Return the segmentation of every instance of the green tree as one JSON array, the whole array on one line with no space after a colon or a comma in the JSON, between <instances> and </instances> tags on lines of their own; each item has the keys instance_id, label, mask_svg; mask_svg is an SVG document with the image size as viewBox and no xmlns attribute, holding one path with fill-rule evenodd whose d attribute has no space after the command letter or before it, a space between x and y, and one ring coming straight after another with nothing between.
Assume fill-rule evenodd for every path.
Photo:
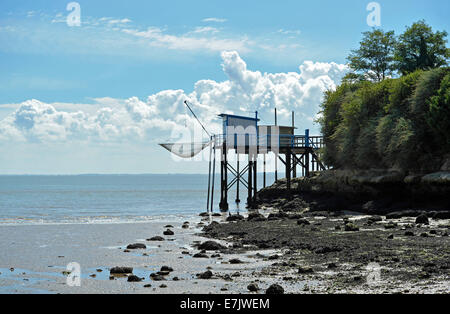
<instances>
[{"instance_id":1,"label":"green tree","mask_svg":"<svg viewBox=\"0 0 450 314\"><path fill-rule=\"evenodd\" d=\"M354 72L359 73L371 80L376 81L381 81L390 75L391 75L395 68L394 61L394 53L396 42L394 31L385 32L382 30L376 29L369 32L364 32L362 41L360 43L360 48L357 50L352 50L347 59L349 62L349 66Z\"/></svg>"},{"instance_id":2,"label":"green tree","mask_svg":"<svg viewBox=\"0 0 450 314\"><path fill-rule=\"evenodd\" d=\"M399 72L404 75L413 72L418 69L427 70L447 65L450 54L450 49L446 48L447 39L446 41L447 31L439 32L441 31L433 32L431 27L422 20L413 24L412 26L407 28L405 32L400 36L395 49L395 53L396 67Z\"/></svg>"},{"instance_id":3,"label":"green tree","mask_svg":"<svg viewBox=\"0 0 450 314\"><path fill-rule=\"evenodd\" d=\"M450 150L450 74L447 74L441 83L440 89L438 90L437 95L433 96L429 102L428 100L429 107L429 111L427 119L428 126L433 130L434 139L440 148L448 153Z\"/></svg>"}]
</instances>

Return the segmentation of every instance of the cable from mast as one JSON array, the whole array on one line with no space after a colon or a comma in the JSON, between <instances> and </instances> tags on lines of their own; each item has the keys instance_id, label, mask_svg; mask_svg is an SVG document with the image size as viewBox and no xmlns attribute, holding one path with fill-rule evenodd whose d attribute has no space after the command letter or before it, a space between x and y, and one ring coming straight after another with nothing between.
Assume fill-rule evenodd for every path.
<instances>
[{"instance_id":1,"label":"cable from mast","mask_svg":"<svg viewBox=\"0 0 450 314\"><path fill-rule=\"evenodd\" d=\"M189 102L185 100L184 103L193 115L197 121L201 126L206 133L207 133L210 138L211 138L211 134L209 133L201 122L196 115L189 105L188 103Z\"/></svg>"}]
</instances>

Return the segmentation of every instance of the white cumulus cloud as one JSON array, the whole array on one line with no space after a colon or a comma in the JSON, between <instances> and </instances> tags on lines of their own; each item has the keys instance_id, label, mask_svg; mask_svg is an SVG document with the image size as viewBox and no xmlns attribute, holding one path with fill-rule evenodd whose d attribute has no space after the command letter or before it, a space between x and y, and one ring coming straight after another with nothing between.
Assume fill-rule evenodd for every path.
<instances>
[{"instance_id":1,"label":"white cumulus cloud","mask_svg":"<svg viewBox=\"0 0 450 314\"><path fill-rule=\"evenodd\" d=\"M28 100L21 104L17 110L0 121L0 141L21 142L68 142L72 141L97 142L128 142L147 143L169 138L176 133L192 126L196 123L187 111L183 102L189 100L200 120L213 132L220 132L221 123L216 116L221 113L232 113L242 115L254 115L253 111L258 111L263 123L271 123L273 119L273 111L276 106L280 115L280 121L289 121L290 111L295 110L297 117L297 125L300 129L311 128L317 132L318 128L312 124L317 114L325 91L335 88L347 71L347 67L341 64L306 61L299 68L299 72L277 73L265 73L249 70L245 61L234 51L223 51L222 55L222 68L228 79L222 82L210 80L201 80L195 83L193 91L188 93L182 90L165 90L149 96L143 100L133 96L125 101L108 98L95 99L98 110L81 110L77 108L87 108L86 104L73 104L73 110L69 110L69 105L47 104L37 100Z\"/></svg>"}]
</instances>

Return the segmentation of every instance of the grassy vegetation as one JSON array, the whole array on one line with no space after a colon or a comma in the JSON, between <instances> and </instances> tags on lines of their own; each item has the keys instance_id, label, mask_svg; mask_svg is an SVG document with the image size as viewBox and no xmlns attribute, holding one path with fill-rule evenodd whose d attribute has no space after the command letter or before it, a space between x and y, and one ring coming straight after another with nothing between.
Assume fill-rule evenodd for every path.
<instances>
[{"instance_id":1,"label":"grassy vegetation","mask_svg":"<svg viewBox=\"0 0 450 314\"><path fill-rule=\"evenodd\" d=\"M323 115L320 122L326 145L324 156L325 163L336 168L366 169L371 168L392 168L415 171L436 171L441 167L444 157L450 153L450 68L445 67L426 71L419 70L395 79L386 79L380 82L362 81L345 81L334 91L327 92L322 106Z\"/></svg>"}]
</instances>

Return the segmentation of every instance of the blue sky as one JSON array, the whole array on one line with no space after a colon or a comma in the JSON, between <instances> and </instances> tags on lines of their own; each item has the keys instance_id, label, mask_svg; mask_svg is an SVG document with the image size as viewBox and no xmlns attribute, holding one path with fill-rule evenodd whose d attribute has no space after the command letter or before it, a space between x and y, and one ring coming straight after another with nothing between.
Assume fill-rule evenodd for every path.
<instances>
[{"instance_id":1,"label":"blue sky","mask_svg":"<svg viewBox=\"0 0 450 314\"><path fill-rule=\"evenodd\" d=\"M335 1L211 1L124 1L80 0L82 26L70 28L66 23L68 1L2 0L0 4L0 120L4 122L19 109L22 103L35 98L40 102L31 104L34 112L44 112L43 106L48 105L65 114L81 111L87 114L79 121L91 121L98 117L97 110L104 108L116 108L118 117L122 109L153 112L153 118L167 121L170 117L162 115L161 109L172 105L178 108L170 114L184 113L181 107L161 96L162 91L183 90L183 96L194 97L197 104L235 112L242 107L231 102L223 106L211 101L212 94L223 91L222 87L207 85L202 97L196 87L206 80L218 83L229 81L231 85L259 81L265 87L269 81L277 86L265 92L266 99L275 92L285 97L284 109L298 112L298 122L305 118L305 127L318 131L311 121L320 101L317 95L337 83L350 50L356 48L363 32L370 29L366 22L368 1L357 0ZM11 140L13 131L4 136L2 149L10 151L10 157L0 157L0 173L171 172L203 172L203 163L188 164L178 163L164 167L154 165L168 156L154 146L157 140L170 137L168 126L162 126L157 130L140 129L135 132L151 133L154 141L147 139L149 148L142 149L142 133L139 140L118 144L118 140L92 140L92 134L84 136L82 145L78 136L73 146L65 128L63 137L48 141L42 136L43 132L50 137L55 131L48 123L38 134L23 136L21 141ZM450 3L446 0L434 1L397 0L393 1L380 1L382 28L400 33L415 21L423 19L436 30L449 30ZM297 76L301 84L287 92L264 73L282 74L286 76L287 88L293 88L288 73L298 72L301 65L305 65L303 77ZM261 110L262 117L269 122L275 102L268 102ZM84 158L73 158L73 148L83 146ZM261 99L255 82L250 100ZM125 104L133 96L144 103ZM151 167L147 161L149 154L154 154L155 161ZM255 103L244 108L250 111L260 105ZM247 74L234 76L235 71L243 70ZM224 51L234 51L238 55L224 55ZM296 95L304 100L289 102ZM206 121L211 114L210 110L202 116ZM126 128L121 120L119 134ZM112 153L121 158L107 159ZM39 156L40 163L29 162ZM99 166L93 159L104 160ZM69 147L61 149L61 141ZM123 157L123 151L131 152ZM97 145L106 145L102 150Z\"/></svg>"}]
</instances>

